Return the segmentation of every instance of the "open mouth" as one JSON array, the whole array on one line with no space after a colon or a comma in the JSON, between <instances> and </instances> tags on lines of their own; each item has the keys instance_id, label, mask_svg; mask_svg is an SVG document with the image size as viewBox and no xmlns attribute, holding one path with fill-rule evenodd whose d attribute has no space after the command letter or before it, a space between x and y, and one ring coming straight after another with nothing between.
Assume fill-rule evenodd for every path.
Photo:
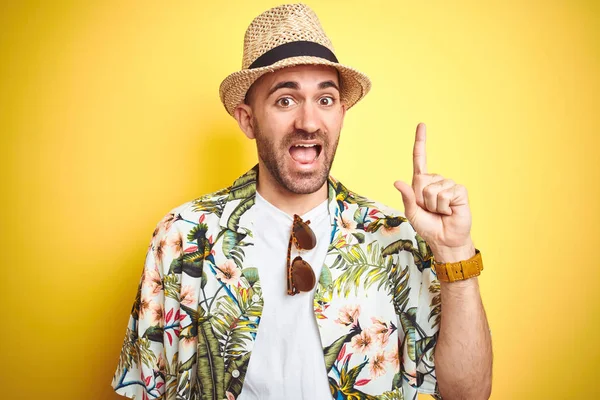
<instances>
[{"instance_id":1,"label":"open mouth","mask_svg":"<svg viewBox=\"0 0 600 400\"><path fill-rule=\"evenodd\" d=\"M289 151L292 158L295 161L302 164L309 164L315 161L319 156L322 150L322 146L318 144L314 143L312 144L297 144L290 147Z\"/></svg>"}]
</instances>

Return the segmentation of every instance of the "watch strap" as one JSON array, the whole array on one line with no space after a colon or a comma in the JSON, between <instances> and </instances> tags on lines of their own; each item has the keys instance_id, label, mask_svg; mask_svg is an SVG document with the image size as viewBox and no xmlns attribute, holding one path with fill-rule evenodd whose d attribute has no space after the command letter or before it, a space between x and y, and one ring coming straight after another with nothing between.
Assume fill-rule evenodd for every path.
<instances>
[{"instance_id":1,"label":"watch strap","mask_svg":"<svg viewBox=\"0 0 600 400\"><path fill-rule=\"evenodd\" d=\"M434 261L434 268L439 281L448 282L455 282L455 281L468 279L479 275L483 269L483 265L480 251L475 248L475 255L467 260L462 260L458 262L448 262L446 263Z\"/></svg>"}]
</instances>

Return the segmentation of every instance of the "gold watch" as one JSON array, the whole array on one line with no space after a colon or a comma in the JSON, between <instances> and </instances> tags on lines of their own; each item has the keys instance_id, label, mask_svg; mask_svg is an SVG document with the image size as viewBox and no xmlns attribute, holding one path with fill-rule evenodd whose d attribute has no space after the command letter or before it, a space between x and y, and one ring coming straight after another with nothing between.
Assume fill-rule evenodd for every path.
<instances>
[{"instance_id":1,"label":"gold watch","mask_svg":"<svg viewBox=\"0 0 600 400\"><path fill-rule=\"evenodd\" d=\"M439 281L448 282L455 282L455 281L468 279L479 275L483 269L483 265L481 255L479 250L475 249L475 255L469 259L456 262L438 262L434 260L434 268Z\"/></svg>"}]
</instances>

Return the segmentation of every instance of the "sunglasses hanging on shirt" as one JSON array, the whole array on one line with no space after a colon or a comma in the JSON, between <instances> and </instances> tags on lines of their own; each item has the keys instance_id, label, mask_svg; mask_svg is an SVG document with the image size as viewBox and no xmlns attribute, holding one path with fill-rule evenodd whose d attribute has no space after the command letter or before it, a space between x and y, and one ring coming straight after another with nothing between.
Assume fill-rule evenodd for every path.
<instances>
[{"instance_id":1,"label":"sunglasses hanging on shirt","mask_svg":"<svg viewBox=\"0 0 600 400\"><path fill-rule=\"evenodd\" d=\"M287 255L287 275L288 279L287 290L288 294L292 296L300 292L306 292L310 291L314 288L316 281L315 275L311 266L299 256L295 257L291 262L291 251L293 242L298 250L312 250L316 245L316 237L309 225L310 221L303 222L301 217L295 214L291 232Z\"/></svg>"}]
</instances>

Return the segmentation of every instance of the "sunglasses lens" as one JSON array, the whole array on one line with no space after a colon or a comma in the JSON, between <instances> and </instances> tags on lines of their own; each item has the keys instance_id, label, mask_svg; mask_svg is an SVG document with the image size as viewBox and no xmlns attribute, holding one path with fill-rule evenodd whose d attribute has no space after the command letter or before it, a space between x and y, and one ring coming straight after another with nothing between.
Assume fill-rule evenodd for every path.
<instances>
[{"instance_id":1,"label":"sunglasses lens","mask_svg":"<svg viewBox=\"0 0 600 400\"><path fill-rule=\"evenodd\" d=\"M301 258L296 256L292 263L292 282L297 291L304 291L304 292L312 290L316 283L316 279L313 271L310 265Z\"/></svg>"},{"instance_id":2,"label":"sunglasses lens","mask_svg":"<svg viewBox=\"0 0 600 400\"><path fill-rule=\"evenodd\" d=\"M316 244L316 238L314 233L308 225L302 221L297 218L294 222L293 227L294 235L296 239L297 243L301 249L308 250L313 249Z\"/></svg>"}]
</instances>

